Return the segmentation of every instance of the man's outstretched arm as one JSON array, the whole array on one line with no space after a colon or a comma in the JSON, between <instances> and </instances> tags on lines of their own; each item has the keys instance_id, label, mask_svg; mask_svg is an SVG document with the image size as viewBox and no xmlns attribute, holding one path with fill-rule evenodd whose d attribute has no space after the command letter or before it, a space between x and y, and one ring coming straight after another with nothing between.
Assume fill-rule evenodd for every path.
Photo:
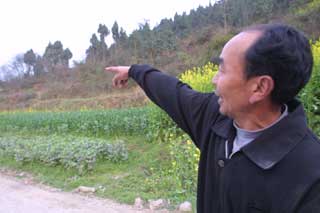
<instances>
[{"instance_id":1,"label":"man's outstretched arm","mask_svg":"<svg viewBox=\"0 0 320 213\"><path fill-rule=\"evenodd\" d=\"M203 137L206 129L210 127L210 124L214 119L218 112L217 97L212 93L200 93L193 90L186 84L183 83L176 78L163 73L158 70L147 65L133 65L130 67L107 67L106 71L112 72L116 73L113 79L113 85L116 87L121 88L126 86L129 77L133 78L145 92L148 97L156 104L168 113L171 118L188 134L189 134L198 147L200 146L201 137Z\"/></svg>"}]
</instances>

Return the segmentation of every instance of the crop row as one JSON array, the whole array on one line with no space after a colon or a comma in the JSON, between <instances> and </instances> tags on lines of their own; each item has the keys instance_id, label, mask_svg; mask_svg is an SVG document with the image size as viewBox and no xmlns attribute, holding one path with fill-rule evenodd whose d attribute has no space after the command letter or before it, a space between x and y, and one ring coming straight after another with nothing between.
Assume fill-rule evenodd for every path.
<instances>
[{"instance_id":1,"label":"crop row","mask_svg":"<svg viewBox=\"0 0 320 213\"><path fill-rule=\"evenodd\" d=\"M123 141L118 141L111 143L105 140L99 139L92 139L84 137L50 135L50 137L46 136L33 136L29 138L23 138L20 136L0 136L0 155L4 155L14 157L16 161L23 163L37 161L51 166L58 165L62 165L66 168L76 168L80 174L93 169L95 164L98 159L107 160L114 162L124 161L128 159L128 151Z\"/></svg>"},{"instance_id":2,"label":"crop row","mask_svg":"<svg viewBox=\"0 0 320 213\"><path fill-rule=\"evenodd\" d=\"M149 109L147 106L143 108L136 108L116 110L118 109L111 110L66 112L26 112L4 113L0 113L0 131L16 131L39 132L51 134L72 133L91 136L106 136L129 135L142 135L147 133Z\"/></svg>"}]
</instances>

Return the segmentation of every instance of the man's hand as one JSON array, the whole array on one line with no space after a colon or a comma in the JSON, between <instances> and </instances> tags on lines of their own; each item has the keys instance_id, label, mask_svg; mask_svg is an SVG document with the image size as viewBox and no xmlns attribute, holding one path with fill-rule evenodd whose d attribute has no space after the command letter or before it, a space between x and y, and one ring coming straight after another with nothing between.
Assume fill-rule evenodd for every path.
<instances>
[{"instance_id":1,"label":"man's hand","mask_svg":"<svg viewBox=\"0 0 320 213\"><path fill-rule=\"evenodd\" d=\"M128 82L128 78L129 78L128 74L130 67L128 66L114 66L110 67L106 67L105 69L107 72L111 72L115 73L115 75L112 81L113 86L118 88L122 88L127 86Z\"/></svg>"}]
</instances>

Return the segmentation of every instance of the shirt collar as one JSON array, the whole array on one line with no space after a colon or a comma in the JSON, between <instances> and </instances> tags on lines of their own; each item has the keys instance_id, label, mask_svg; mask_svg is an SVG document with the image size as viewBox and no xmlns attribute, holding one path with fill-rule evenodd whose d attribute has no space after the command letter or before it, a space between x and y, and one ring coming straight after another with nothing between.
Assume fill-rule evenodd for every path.
<instances>
[{"instance_id":1,"label":"shirt collar","mask_svg":"<svg viewBox=\"0 0 320 213\"><path fill-rule=\"evenodd\" d=\"M288 115L288 108L286 104L283 105L283 110L281 114L277 120L265 127L257 130L249 130L243 129L238 126L234 120L233 122L233 126L236 128L238 137L240 133L243 137L256 138L258 136L267 129L279 122L282 119L286 116Z\"/></svg>"},{"instance_id":2,"label":"shirt collar","mask_svg":"<svg viewBox=\"0 0 320 213\"><path fill-rule=\"evenodd\" d=\"M277 123L264 131L262 134L250 143L242 148L242 150L246 156L258 166L263 169L270 169L275 165L293 149L301 140L305 135L307 131L307 126L305 114L301 103L297 100L293 100L287 103L289 114ZM234 133L233 120L226 116L220 115L217 120L213 126L212 129L216 134L226 139L230 136L231 133Z\"/></svg>"}]
</instances>

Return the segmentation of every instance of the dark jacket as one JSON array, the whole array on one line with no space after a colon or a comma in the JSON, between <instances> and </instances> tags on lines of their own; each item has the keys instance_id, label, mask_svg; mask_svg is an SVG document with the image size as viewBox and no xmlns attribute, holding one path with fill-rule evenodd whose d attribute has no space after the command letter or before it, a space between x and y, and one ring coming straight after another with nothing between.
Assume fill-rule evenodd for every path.
<instances>
[{"instance_id":1,"label":"dark jacket","mask_svg":"<svg viewBox=\"0 0 320 213\"><path fill-rule=\"evenodd\" d=\"M254 212L289 213L297 212L302 213L320 213L320 143L316 136L308 129L302 105L296 100L287 103L289 112L287 116L270 128L266 130L263 134L243 148L230 159L226 158L225 152L226 148L226 141L230 141L227 145L231 151L235 130L232 124L233 120L220 114L217 98L214 93L200 93L193 90L187 85L147 65L134 65L129 69L129 74L142 88L150 99L167 112L171 117L192 139L201 152L198 177L197 209L198 213L250 213Z\"/></svg>"}]
</instances>

